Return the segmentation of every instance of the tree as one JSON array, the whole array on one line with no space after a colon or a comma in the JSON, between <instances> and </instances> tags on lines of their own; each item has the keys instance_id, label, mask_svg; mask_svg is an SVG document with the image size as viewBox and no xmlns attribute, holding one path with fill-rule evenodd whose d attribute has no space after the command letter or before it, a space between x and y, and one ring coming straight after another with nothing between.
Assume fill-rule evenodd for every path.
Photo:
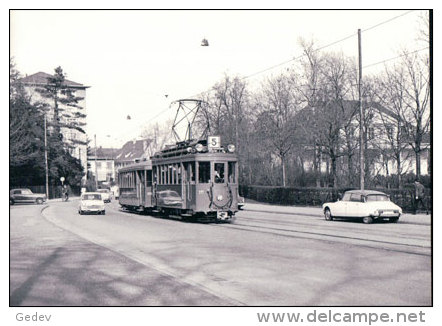
<instances>
[{"instance_id":1,"label":"tree","mask_svg":"<svg viewBox=\"0 0 442 326\"><path fill-rule=\"evenodd\" d=\"M375 90L375 94L376 102L389 109L387 111L380 109L378 110L382 125L385 132L380 135L380 141L375 142L382 153L388 169L388 160L392 159L395 163L396 167L396 181L399 188L402 188L402 175L407 171L404 168L403 162L408 159L408 152L406 151L408 144L402 117L404 117L406 109L405 98L404 94L405 92L404 86L405 74L403 67L399 66L392 69L386 69L383 75L379 76L375 82L378 86Z\"/></svg>"},{"instance_id":2,"label":"tree","mask_svg":"<svg viewBox=\"0 0 442 326\"><path fill-rule=\"evenodd\" d=\"M33 105L19 81L20 77L20 73L16 70L14 62L11 59L10 64L9 121L9 155L10 179L13 184L25 184L37 182L38 183L44 181L44 162L43 149L44 130L43 123L44 119L42 109L37 105Z\"/></svg>"},{"instance_id":3,"label":"tree","mask_svg":"<svg viewBox=\"0 0 442 326\"><path fill-rule=\"evenodd\" d=\"M319 127L317 123L322 119L316 116L317 110L315 110L319 103L318 93L320 85L320 69L322 62L322 58L316 49L314 49L314 41L308 42L300 38L299 43L303 50L304 56L301 62L301 78L303 79L304 83L299 86L298 90L304 99L305 106L312 109L309 114L305 114L305 119L309 119L309 123L301 123L300 127L303 131L303 139L305 139L305 147L312 147L312 160L316 186L319 187L320 183L321 149L319 143Z\"/></svg>"},{"instance_id":4,"label":"tree","mask_svg":"<svg viewBox=\"0 0 442 326\"><path fill-rule=\"evenodd\" d=\"M262 86L262 93L258 98L257 106L258 110L258 123L264 137L270 142L273 153L280 159L282 170L282 185L286 187L286 157L291 150L295 143L295 129L296 131L295 117L300 108L296 92L296 88L294 84L294 79L290 79L284 75L280 75L270 79Z\"/></svg>"},{"instance_id":5,"label":"tree","mask_svg":"<svg viewBox=\"0 0 442 326\"><path fill-rule=\"evenodd\" d=\"M85 123L80 121L86 117L82 112L83 108L78 104L84 98L76 96L73 88L68 85L65 78L66 76L61 67L56 67L54 76L49 77L46 85L42 88L38 88L37 91L43 98L49 100L47 102L51 103L48 109L53 114L53 118L48 125L52 128L51 133L60 139L63 146L69 148L77 144L85 145L88 143L77 139L68 140L63 140L63 130L75 130L85 135L84 127Z\"/></svg>"},{"instance_id":6,"label":"tree","mask_svg":"<svg viewBox=\"0 0 442 326\"><path fill-rule=\"evenodd\" d=\"M403 99L405 107L401 116L402 123L408 139L408 143L412 148L415 156L416 172L416 176L419 178L421 174L421 153L428 148L428 142L425 142L425 137L429 135L430 129L430 87L429 58L426 56L419 56L418 53L411 53L405 52L403 56L404 75L401 81L402 85L398 86L403 90Z\"/></svg>"},{"instance_id":7,"label":"tree","mask_svg":"<svg viewBox=\"0 0 442 326\"><path fill-rule=\"evenodd\" d=\"M148 146L146 152L149 157L154 155L157 152L164 149L165 145L174 142L171 136L170 127L172 124L171 120L162 125L155 123L148 126L142 131L141 136L142 138L149 139Z\"/></svg>"},{"instance_id":8,"label":"tree","mask_svg":"<svg viewBox=\"0 0 442 326\"><path fill-rule=\"evenodd\" d=\"M321 76L321 84L318 91L318 99L315 114L317 118L318 144L321 148L321 152L329 157L331 166L331 177L333 187L337 187L337 159L343 156L349 155L352 148L349 143L345 144L345 135L349 136L354 131L351 126L357 111L357 103L352 100L352 71L355 70L347 59L341 55L329 54L323 58L325 58L320 70Z\"/></svg>"}]
</instances>

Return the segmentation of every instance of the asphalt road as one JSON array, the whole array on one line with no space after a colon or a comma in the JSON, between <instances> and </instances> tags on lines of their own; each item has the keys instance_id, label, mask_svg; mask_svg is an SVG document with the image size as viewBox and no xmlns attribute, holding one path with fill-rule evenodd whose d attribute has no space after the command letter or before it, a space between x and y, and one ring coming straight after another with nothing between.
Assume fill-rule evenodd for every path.
<instances>
[{"instance_id":1,"label":"asphalt road","mask_svg":"<svg viewBox=\"0 0 442 326\"><path fill-rule=\"evenodd\" d=\"M405 217L398 223L377 223L369 225L355 222L325 221L319 209L278 207L248 203L245 210L238 213L235 224L199 224L122 212L115 201L107 205L106 215L78 215L76 199L67 203L51 202L48 206L24 205L11 207L10 302L12 306L71 306L137 306L233 306L237 305L256 306L428 306L432 304L431 289L431 232L430 217Z\"/></svg>"}]
</instances>

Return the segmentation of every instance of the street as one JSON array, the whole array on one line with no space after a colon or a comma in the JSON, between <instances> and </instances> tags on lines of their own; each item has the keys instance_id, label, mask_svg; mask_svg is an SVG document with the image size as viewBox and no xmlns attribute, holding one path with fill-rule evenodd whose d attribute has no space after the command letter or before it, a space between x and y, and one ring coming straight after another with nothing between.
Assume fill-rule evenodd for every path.
<instances>
[{"instance_id":1,"label":"street","mask_svg":"<svg viewBox=\"0 0 442 326\"><path fill-rule=\"evenodd\" d=\"M115 200L106 205L106 215L79 215L77 211L78 200L74 198L68 202L52 201L45 205L16 205L10 207L10 305L15 306L104 306L234 306L238 305L253 306L428 306L432 305L431 230L430 216L413 216L405 214L398 223L376 223L368 225L359 222L341 221L325 221L320 208L286 207L247 203L244 211L238 212L235 224L200 224L123 212Z\"/></svg>"}]
</instances>

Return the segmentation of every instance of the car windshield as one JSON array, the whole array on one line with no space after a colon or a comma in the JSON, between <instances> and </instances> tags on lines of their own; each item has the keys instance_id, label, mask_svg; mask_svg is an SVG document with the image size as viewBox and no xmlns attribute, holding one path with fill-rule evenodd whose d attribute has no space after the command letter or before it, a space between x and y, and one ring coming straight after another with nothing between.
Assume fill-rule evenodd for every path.
<instances>
[{"instance_id":1,"label":"car windshield","mask_svg":"<svg viewBox=\"0 0 442 326\"><path fill-rule=\"evenodd\" d=\"M106 193L109 191L106 189L101 189L99 190L98 191L98 192L102 193Z\"/></svg>"},{"instance_id":2,"label":"car windshield","mask_svg":"<svg viewBox=\"0 0 442 326\"><path fill-rule=\"evenodd\" d=\"M86 194L88 195L83 195L82 200L101 200L101 195L97 194Z\"/></svg>"},{"instance_id":3,"label":"car windshield","mask_svg":"<svg viewBox=\"0 0 442 326\"><path fill-rule=\"evenodd\" d=\"M373 195L369 195L366 197L366 201L368 202L379 201L389 201L389 197L387 195L381 194L377 194Z\"/></svg>"}]
</instances>

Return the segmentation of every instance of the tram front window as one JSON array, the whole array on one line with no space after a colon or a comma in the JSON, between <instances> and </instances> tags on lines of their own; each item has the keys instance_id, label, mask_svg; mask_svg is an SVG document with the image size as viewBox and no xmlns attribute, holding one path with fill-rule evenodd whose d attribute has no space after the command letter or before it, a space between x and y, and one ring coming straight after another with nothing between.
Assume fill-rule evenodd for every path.
<instances>
[{"instance_id":1,"label":"tram front window","mask_svg":"<svg viewBox=\"0 0 442 326\"><path fill-rule=\"evenodd\" d=\"M228 165L228 177L229 183L236 183L236 163L234 162L229 162Z\"/></svg>"},{"instance_id":2,"label":"tram front window","mask_svg":"<svg viewBox=\"0 0 442 326\"><path fill-rule=\"evenodd\" d=\"M225 166L224 163L215 163L214 165L214 169L215 183L224 183L225 170Z\"/></svg>"},{"instance_id":3,"label":"tram front window","mask_svg":"<svg viewBox=\"0 0 442 326\"><path fill-rule=\"evenodd\" d=\"M199 162L198 165L198 182L201 183L209 183L210 181L210 162Z\"/></svg>"}]
</instances>

